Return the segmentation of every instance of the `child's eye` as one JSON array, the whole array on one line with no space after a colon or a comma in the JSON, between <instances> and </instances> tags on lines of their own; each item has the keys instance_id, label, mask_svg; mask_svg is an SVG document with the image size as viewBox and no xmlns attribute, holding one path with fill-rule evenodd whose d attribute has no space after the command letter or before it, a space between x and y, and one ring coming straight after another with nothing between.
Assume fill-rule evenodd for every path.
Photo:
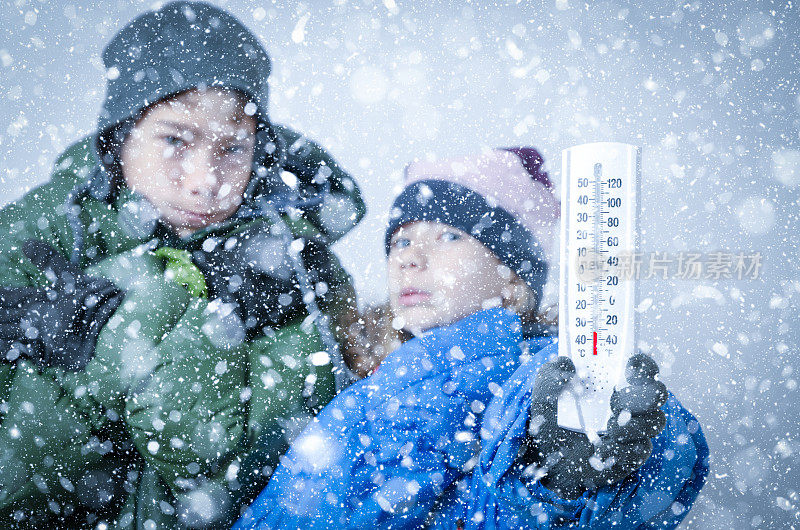
<instances>
[{"instance_id":1,"label":"child's eye","mask_svg":"<svg viewBox=\"0 0 800 530\"><path fill-rule=\"evenodd\" d=\"M456 241L461 239L461 235L451 231L445 231L440 235L440 239L443 241Z\"/></svg>"},{"instance_id":2,"label":"child's eye","mask_svg":"<svg viewBox=\"0 0 800 530\"><path fill-rule=\"evenodd\" d=\"M245 146L236 144L237 145L233 145L227 146L222 150L226 154L239 154L243 152L244 152L244 147Z\"/></svg>"},{"instance_id":3,"label":"child's eye","mask_svg":"<svg viewBox=\"0 0 800 530\"><path fill-rule=\"evenodd\" d=\"M171 135L168 135L163 138L166 143L170 146L175 147L181 147L185 145L185 141L180 137Z\"/></svg>"},{"instance_id":4,"label":"child's eye","mask_svg":"<svg viewBox=\"0 0 800 530\"><path fill-rule=\"evenodd\" d=\"M394 248L400 249L408 247L410 244L410 240L407 238L399 237L397 238L391 242L391 247Z\"/></svg>"}]
</instances>

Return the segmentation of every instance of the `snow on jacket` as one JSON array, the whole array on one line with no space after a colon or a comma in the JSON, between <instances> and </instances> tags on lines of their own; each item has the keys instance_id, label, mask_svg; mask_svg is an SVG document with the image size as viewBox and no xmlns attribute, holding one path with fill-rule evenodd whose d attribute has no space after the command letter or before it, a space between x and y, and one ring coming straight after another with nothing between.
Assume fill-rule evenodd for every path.
<instances>
[{"instance_id":1,"label":"snow on jacket","mask_svg":"<svg viewBox=\"0 0 800 530\"><path fill-rule=\"evenodd\" d=\"M564 500L532 478L524 475L522 466L516 462L519 449L526 433L529 407L536 374L542 364L557 355L557 343L541 350L520 366L487 408L483 425L483 446L478 463L471 475L451 488L444 496L431 527L454 529L533 529L570 528L618 529L675 528L687 514L703 485L708 472L709 450L699 424L671 393L663 407L667 420L664 430L653 441L652 455L639 470L621 482L593 491L588 491L576 500Z\"/></svg>"},{"instance_id":2,"label":"snow on jacket","mask_svg":"<svg viewBox=\"0 0 800 530\"><path fill-rule=\"evenodd\" d=\"M67 199L98 164L89 138L70 147L59 159L52 179L0 211L0 226L6 235L0 242L0 285L46 285L46 277L21 254L21 243L30 237L43 240L69 256L75 245L75 231L70 219L79 223L84 238L79 265L90 273L108 276L126 291L126 299L99 336L95 359L80 373L71 374L55 368L39 371L27 360L0 364L0 527L91 527L104 520L120 528L175 528L183 525L224 527L238 517L238 507L248 504L266 482L266 478L302 422L334 396L331 365L315 366L313 354L325 349L313 325L305 325L306 313L269 334L235 347L218 334L220 314L164 277L164 263L139 247L155 236L139 231L136 222L138 198L124 187L112 205L86 196L72 206ZM345 219L333 219L330 208L314 221L335 224L324 231L331 238L358 222L364 210L358 190L322 149L283 127L286 143L295 148L294 164L301 158L312 174L321 163L333 169L331 188L357 206ZM191 251L200 247L207 238L227 236L259 220L234 218L182 240L160 226L155 233L157 244ZM338 311L353 292L349 278L331 252L329 258L338 284L330 286L332 311ZM324 230L301 217L288 220L294 238L313 238Z\"/></svg>"},{"instance_id":3,"label":"snow on jacket","mask_svg":"<svg viewBox=\"0 0 800 530\"><path fill-rule=\"evenodd\" d=\"M407 342L388 356L375 373L351 386L329 403L292 446L266 488L237 523L234 529L359 528L415 527L423 523L438 496L474 465L481 414L486 404L518 365L522 336L519 318L506 310L497 308L480 311L451 325L431 330ZM530 348L539 349L552 339L540 338L531 341Z\"/></svg>"}]
</instances>

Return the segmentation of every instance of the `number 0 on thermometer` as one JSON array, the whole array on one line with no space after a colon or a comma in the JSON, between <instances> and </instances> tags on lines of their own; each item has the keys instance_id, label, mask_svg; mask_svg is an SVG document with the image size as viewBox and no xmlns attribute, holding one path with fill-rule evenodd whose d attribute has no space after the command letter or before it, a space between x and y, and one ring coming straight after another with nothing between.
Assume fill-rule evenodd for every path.
<instances>
[{"instance_id":1,"label":"number 0 on thermometer","mask_svg":"<svg viewBox=\"0 0 800 530\"><path fill-rule=\"evenodd\" d=\"M637 296L634 259L638 245L638 227L641 151L637 146L619 143L591 143L572 147L563 151L562 168L562 219L559 309L559 354L573 359L577 372L572 385L561 395L558 405L558 424L565 428L586 432L603 433L610 415L610 398L614 388L625 385L624 369L628 358L632 355L636 342L637 321L634 309Z\"/></svg>"}]
</instances>

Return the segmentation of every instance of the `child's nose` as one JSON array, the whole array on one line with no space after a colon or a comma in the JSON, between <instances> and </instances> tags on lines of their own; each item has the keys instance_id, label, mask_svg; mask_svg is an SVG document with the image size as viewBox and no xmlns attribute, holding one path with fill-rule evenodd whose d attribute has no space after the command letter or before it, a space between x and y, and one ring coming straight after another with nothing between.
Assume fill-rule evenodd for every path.
<instances>
[{"instance_id":1,"label":"child's nose","mask_svg":"<svg viewBox=\"0 0 800 530\"><path fill-rule=\"evenodd\" d=\"M406 269L424 269L428 263L424 251L415 245L410 245L405 249L404 249L400 257L401 261L401 268Z\"/></svg>"},{"instance_id":2,"label":"child's nose","mask_svg":"<svg viewBox=\"0 0 800 530\"><path fill-rule=\"evenodd\" d=\"M215 196L219 187L218 180L215 169L215 162L212 150L200 148L192 150L191 156L187 157L182 164L183 175L182 182L183 187L188 194L201 196L205 198L211 198Z\"/></svg>"}]
</instances>

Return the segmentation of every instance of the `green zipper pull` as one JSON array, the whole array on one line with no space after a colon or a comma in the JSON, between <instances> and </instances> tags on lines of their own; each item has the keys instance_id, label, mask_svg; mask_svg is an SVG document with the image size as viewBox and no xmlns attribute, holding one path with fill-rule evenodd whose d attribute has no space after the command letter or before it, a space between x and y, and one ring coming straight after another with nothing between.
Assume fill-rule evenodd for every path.
<instances>
[{"instance_id":1,"label":"green zipper pull","mask_svg":"<svg viewBox=\"0 0 800 530\"><path fill-rule=\"evenodd\" d=\"M192 262L191 255L188 251L167 247L163 247L153 251L156 256L165 260L165 272L169 274L174 281L185 287L191 295L204 299L208 297L208 288L203 274L199 268Z\"/></svg>"}]
</instances>

